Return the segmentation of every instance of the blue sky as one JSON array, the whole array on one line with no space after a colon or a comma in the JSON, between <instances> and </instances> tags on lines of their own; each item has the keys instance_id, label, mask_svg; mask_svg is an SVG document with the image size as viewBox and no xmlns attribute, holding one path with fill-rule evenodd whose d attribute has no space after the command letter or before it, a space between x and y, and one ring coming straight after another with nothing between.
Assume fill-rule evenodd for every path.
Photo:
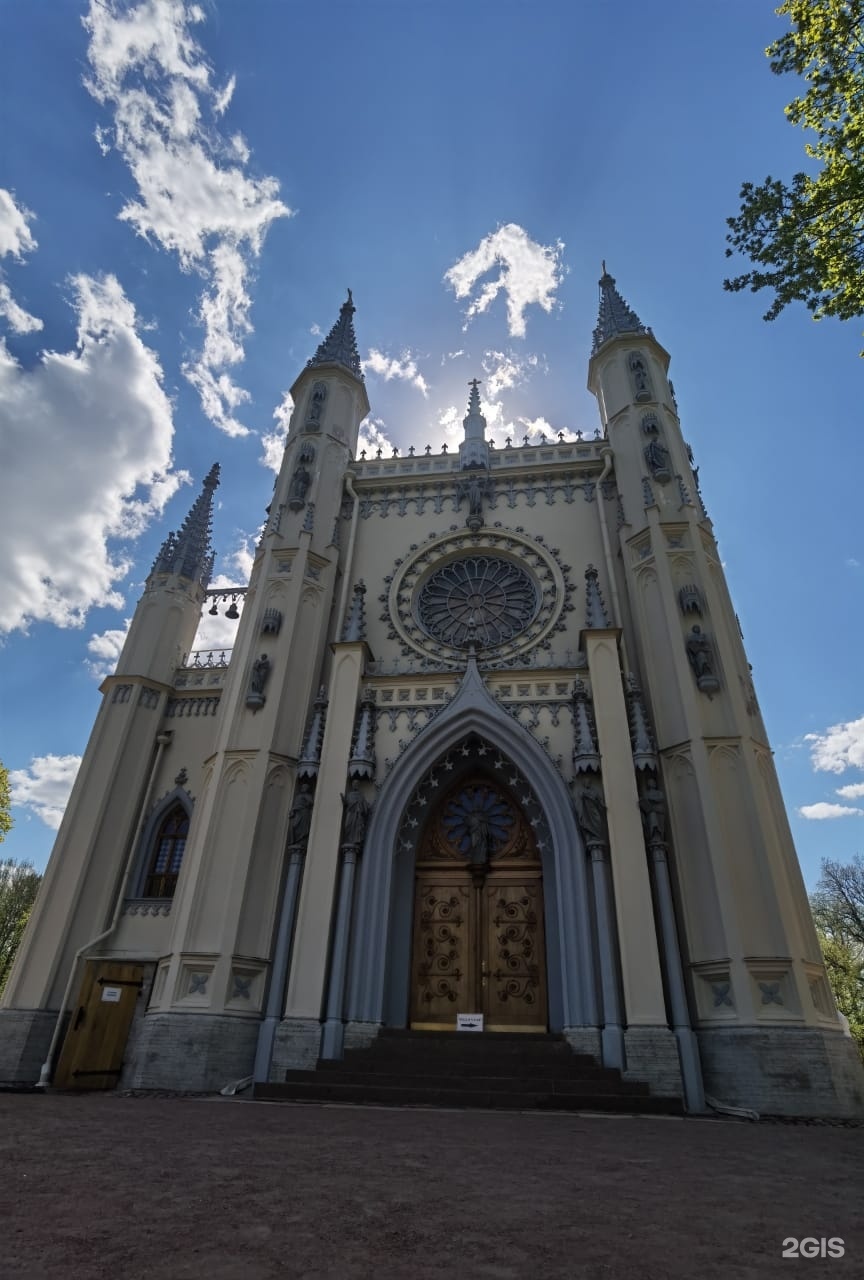
<instances>
[{"instance_id":1,"label":"blue sky","mask_svg":"<svg viewBox=\"0 0 864 1280\"><path fill-rule=\"evenodd\" d=\"M860 529L861 324L814 323L801 307L763 324L768 298L723 293L725 224L743 180L788 175L802 166L803 138L782 117L795 86L770 74L763 47L784 29L769 0L560 3L373 0L322 5L275 0L121 3L107 0L6 1L0 8L0 80L5 128L0 153L0 515L5 553L0 571L0 756L13 773L15 827L2 852L43 866L99 702L99 675L109 669L160 540L180 522L212 461L223 464L215 526L218 583L244 582L250 547L271 491L286 420L286 393L352 286L372 413L366 438L421 448L455 439L472 376L482 378L485 411L494 435L595 429L599 415L585 386L601 258L624 295L669 351L685 435L693 447L741 623L806 879L815 884L822 855L846 860L862 847L864 808L864 694L860 677L864 551ZM202 643L230 641L220 629L202 635Z\"/></svg>"}]
</instances>

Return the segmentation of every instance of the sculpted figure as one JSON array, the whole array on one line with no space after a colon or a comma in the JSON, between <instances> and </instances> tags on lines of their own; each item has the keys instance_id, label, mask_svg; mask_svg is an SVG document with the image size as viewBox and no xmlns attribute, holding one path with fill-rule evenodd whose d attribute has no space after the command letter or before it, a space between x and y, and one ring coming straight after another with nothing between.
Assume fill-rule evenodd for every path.
<instances>
[{"instance_id":1,"label":"sculpted figure","mask_svg":"<svg viewBox=\"0 0 864 1280\"><path fill-rule=\"evenodd\" d=\"M587 778L576 796L577 820L586 844L606 844L608 839L606 812L606 806L599 786Z\"/></svg>"},{"instance_id":2,"label":"sculpted figure","mask_svg":"<svg viewBox=\"0 0 864 1280\"><path fill-rule=\"evenodd\" d=\"M659 478L662 475L668 476L669 472L668 463L668 451L663 444L653 438L644 449L644 455L647 463L653 475Z\"/></svg>"},{"instance_id":3,"label":"sculpted figure","mask_svg":"<svg viewBox=\"0 0 864 1280\"><path fill-rule=\"evenodd\" d=\"M320 422L321 415L327 394L327 385L323 382L316 382L313 388L306 420L308 424L317 427Z\"/></svg>"},{"instance_id":4,"label":"sculpted figure","mask_svg":"<svg viewBox=\"0 0 864 1280\"><path fill-rule=\"evenodd\" d=\"M309 785L304 782L295 795L293 805L289 816L288 831L288 845L305 845L309 837L314 800Z\"/></svg>"},{"instance_id":5,"label":"sculpted figure","mask_svg":"<svg viewBox=\"0 0 864 1280\"><path fill-rule=\"evenodd\" d=\"M492 835L486 815L478 808L466 815L466 826L469 834L471 861L480 863L485 862L488 858L492 848Z\"/></svg>"},{"instance_id":6,"label":"sculpted figure","mask_svg":"<svg viewBox=\"0 0 864 1280\"><path fill-rule=\"evenodd\" d=\"M266 653L254 661L250 683L250 693L259 695L263 694L264 687L270 674L271 664Z\"/></svg>"},{"instance_id":7,"label":"sculpted figure","mask_svg":"<svg viewBox=\"0 0 864 1280\"><path fill-rule=\"evenodd\" d=\"M712 654L710 642L707 637L703 634L699 625L694 625L686 643L687 655L697 679L712 675Z\"/></svg>"},{"instance_id":8,"label":"sculpted figure","mask_svg":"<svg viewBox=\"0 0 864 1280\"><path fill-rule=\"evenodd\" d=\"M367 824L370 807L359 789L358 781L353 780L347 795L342 796L344 809L343 824L343 842L352 845L362 845Z\"/></svg>"},{"instance_id":9,"label":"sculpted figure","mask_svg":"<svg viewBox=\"0 0 864 1280\"><path fill-rule=\"evenodd\" d=\"M639 802L646 837L649 843L653 841L665 842L666 818L666 808L665 795L658 785L656 779L649 775L649 781L642 791Z\"/></svg>"},{"instance_id":10,"label":"sculpted figure","mask_svg":"<svg viewBox=\"0 0 864 1280\"><path fill-rule=\"evenodd\" d=\"M290 483L288 496L289 502L303 504L310 484L310 474L302 460L295 470Z\"/></svg>"}]
</instances>

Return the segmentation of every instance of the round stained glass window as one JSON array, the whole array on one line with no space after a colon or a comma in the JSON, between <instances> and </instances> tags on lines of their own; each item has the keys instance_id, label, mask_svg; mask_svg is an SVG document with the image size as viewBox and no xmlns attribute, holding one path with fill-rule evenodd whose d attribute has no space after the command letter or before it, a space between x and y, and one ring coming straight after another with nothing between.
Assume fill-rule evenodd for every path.
<instances>
[{"instance_id":1,"label":"round stained glass window","mask_svg":"<svg viewBox=\"0 0 864 1280\"><path fill-rule=\"evenodd\" d=\"M504 644L520 634L532 621L538 609L538 593L532 578L518 565L502 558L491 556L471 556L452 561L433 573L420 590L417 602L418 618L425 632L448 646L463 648L474 642L484 647Z\"/></svg>"}]
</instances>

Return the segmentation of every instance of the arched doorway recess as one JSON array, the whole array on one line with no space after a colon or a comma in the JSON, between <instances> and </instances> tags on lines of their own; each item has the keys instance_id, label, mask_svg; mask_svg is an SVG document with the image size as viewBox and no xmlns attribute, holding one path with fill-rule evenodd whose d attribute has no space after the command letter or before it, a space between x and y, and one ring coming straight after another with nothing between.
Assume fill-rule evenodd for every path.
<instances>
[{"instance_id":1,"label":"arched doorway recess","mask_svg":"<svg viewBox=\"0 0 864 1280\"><path fill-rule=\"evenodd\" d=\"M418 1030L455 1030L458 1013L483 1014L485 1030L536 1032L547 1028L546 971L542 870L535 829L510 788L490 775L475 772L445 790L426 820L416 851L412 954L410 984L410 1026ZM500 769L506 763L499 755L494 762Z\"/></svg>"}]
</instances>

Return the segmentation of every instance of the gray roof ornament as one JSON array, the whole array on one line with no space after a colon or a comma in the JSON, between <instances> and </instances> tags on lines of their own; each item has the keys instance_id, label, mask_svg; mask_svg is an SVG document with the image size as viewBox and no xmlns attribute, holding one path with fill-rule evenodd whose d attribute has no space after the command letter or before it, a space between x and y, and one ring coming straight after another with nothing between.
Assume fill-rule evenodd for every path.
<instances>
[{"instance_id":1,"label":"gray roof ornament","mask_svg":"<svg viewBox=\"0 0 864 1280\"><path fill-rule=\"evenodd\" d=\"M325 689L322 685L314 702L314 710L304 742L298 766L298 778L314 780L318 776L328 700L326 696Z\"/></svg>"},{"instance_id":2,"label":"gray roof ornament","mask_svg":"<svg viewBox=\"0 0 864 1280\"><path fill-rule=\"evenodd\" d=\"M585 572L586 586L586 605L585 626L587 630L600 629L609 629L612 625L608 616L599 585L598 576L598 571L593 565L589 565Z\"/></svg>"},{"instance_id":3,"label":"gray roof ornament","mask_svg":"<svg viewBox=\"0 0 864 1280\"><path fill-rule=\"evenodd\" d=\"M351 779L361 779L374 780L376 765L374 746L375 736L375 703L374 696L370 690L366 689L363 695L355 731L353 748L349 763L348 774Z\"/></svg>"},{"instance_id":4,"label":"gray roof ornament","mask_svg":"<svg viewBox=\"0 0 864 1280\"><path fill-rule=\"evenodd\" d=\"M650 725L641 690L634 676L629 674L626 681L625 691L628 709L628 715L634 764L636 770L652 770L656 772L658 765L655 742Z\"/></svg>"},{"instance_id":5,"label":"gray roof ornament","mask_svg":"<svg viewBox=\"0 0 864 1280\"><path fill-rule=\"evenodd\" d=\"M174 574L198 583L206 589L209 582L215 557L211 545L213 495L219 484L220 466L215 462L203 483L202 491L190 510L179 532L170 532L160 548L151 572L155 573Z\"/></svg>"},{"instance_id":6,"label":"gray roof ornament","mask_svg":"<svg viewBox=\"0 0 864 1280\"><path fill-rule=\"evenodd\" d=\"M489 469L489 445L485 437L487 422L482 412L479 394L479 382L475 377L469 384L470 389L467 415L463 418L464 440L459 446L460 464L461 469L478 468Z\"/></svg>"},{"instance_id":7,"label":"gray roof ornament","mask_svg":"<svg viewBox=\"0 0 864 1280\"><path fill-rule=\"evenodd\" d=\"M618 292L615 279L607 272L605 260L602 265L602 275L599 282L600 298L598 322L593 334L592 355L608 340L622 334L645 334L650 332Z\"/></svg>"},{"instance_id":8,"label":"gray roof ornament","mask_svg":"<svg viewBox=\"0 0 864 1280\"><path fill-rule=\"evenodd\" d=\"M351 604L343 627L342 642L357 642L364 641L366 637L365 596L367 590L365 584L361 578L354 586Z\"/></svg>"},{"instance_id":9,"label":"gray roof ornament","mask_svg":"<svg viewBox=\"0 0 864 1280\"><path fill-rule=\"evenodd\" d=\"M341 307L339 317L327 336L319 345L315 354L307 363L307 368L325 364L335 363L345 368L362 382L363 372L357 346L353 323L354 307L351 290L348 288L348 297Z\"/></svg>"},{"instance_id":10,"label":"gray roof ornament","mask_svg":"<svg viewBox=\"0 0 864 1280\"><path fill-rule=\"evenodd\" d=\"M574 684L573 693L573 717L574 739L573 764L575 773L600 772L600 758L597 745L593 712L587 687L582 679L577 679Z\"/></svg>"}]
</instances>

